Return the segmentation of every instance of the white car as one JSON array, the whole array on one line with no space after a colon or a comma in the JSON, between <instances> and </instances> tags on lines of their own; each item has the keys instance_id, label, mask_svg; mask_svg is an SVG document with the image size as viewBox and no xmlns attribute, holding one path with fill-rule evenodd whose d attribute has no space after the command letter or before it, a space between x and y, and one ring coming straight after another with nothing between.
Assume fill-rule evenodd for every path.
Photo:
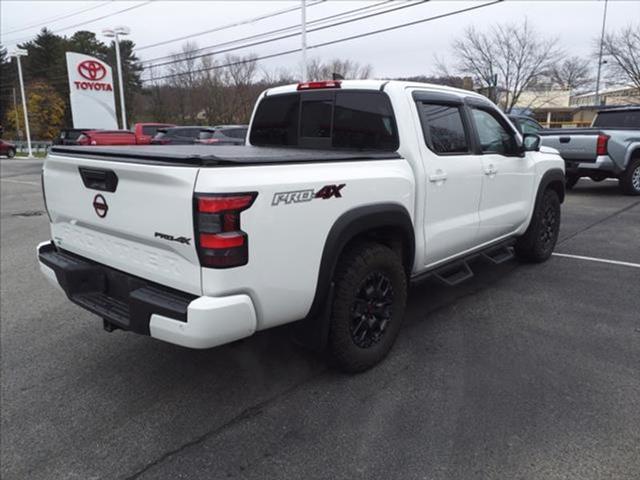
<instances>
[{"instance_id":1,"label":"white car","mask_svg":"<svg viewBox=\"0 0 640 480\"><path fill-rule=\"evenodd\" d=\"M564 163L554 150L541 148L536 135L521 136L503 114L485 98L473 92L419 83L371 80L311 82L266 90L256 104L245 146L52 147L43 167L43 185L52 239L37 246L41 271L75 303L103 318L105 330L124 329L187 347L210 348L252 335L256 331L294 322L298 340L329 352L338 366L348 371L363 371L385 358L399 331L405 309L408 283L432 276L454 285L472 274L467 260L479 254L497 263L513 256L538 263L550 257L557 239L564 191Z\"/></svg>"}]
</instances>

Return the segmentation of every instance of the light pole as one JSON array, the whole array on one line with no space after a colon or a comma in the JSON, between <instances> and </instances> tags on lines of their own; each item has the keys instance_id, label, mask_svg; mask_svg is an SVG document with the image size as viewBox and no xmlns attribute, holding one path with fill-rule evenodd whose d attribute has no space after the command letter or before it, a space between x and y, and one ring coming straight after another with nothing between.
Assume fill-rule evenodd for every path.
<instances>
[{"instance_id":1,"label":"light pole","mask_svg":"<svg viewBox=\"0 0 640 480\"><path fill-rule=\"evenodd\" d=\"M606 63L602 61L603 51L603 45L605 32L607 9L607 0L604 0L604 8L602 26L601 36L599 50L598 63L596 84L595 99L596 106L600 106L600 90L601 70L603 63Z\"/></svg>"},{"instance_id":2,"label":"light pole","mask_svg":"<svg viewBox=\"0 0 640 480\"><path fill-rule=\"evenodd\" d=\"M21 92L26 134L27 142L28 153L29 157L33 156L32 152L30 132L25 93L23 77L22 73L20 57L27 56L28 52L22 49L16 49L10 53L10 57L15 58L17 63L19 80Z\"/></svg>"},{"instance_id":3,"label":"light pole","mask_svg":"<svg viewBox=\"0 0 640 480\"><path fill-rule=\"evenodd\" d=\"M302 57L302 82L306 82L308 80L307 63L307 40L306 17L306 0L301 0L301 29Z\"/></svg>"},{"instance_id":4,"label":"light pole","mask_svg":"<svg viewBox=\"0 0 640 480\"><path fill-rule=\"evenodd\" d=\"M120 99L121 116L122 126L123 130L127 128L126 112L125 108L124 91L122 69L122 65L120 53L119 40L119 35L128 35L130 32L130 28L123 26L119 26L112 29L103 29L102 34L107 37L114 38L118 76Z\"/></svg>"}]
</instances>

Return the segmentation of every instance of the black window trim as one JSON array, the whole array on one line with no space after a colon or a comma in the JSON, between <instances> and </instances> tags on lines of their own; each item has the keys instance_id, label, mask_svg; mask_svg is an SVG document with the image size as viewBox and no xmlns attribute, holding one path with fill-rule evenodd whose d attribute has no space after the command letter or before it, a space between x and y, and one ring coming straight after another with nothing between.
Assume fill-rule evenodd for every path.
<instances>
[{"instance_id":1,"label":"black window trim","mask_svg":"<svg viewBox=\"0 0 640 480\"><path fill-rule=\"evenodd\" d=\"M452 96L452 99L433 96L431 94L423 95L416 95L415 91L413 96L415 100L416 108L423 134L425 144L430 151L438 156L444 157L467 156L476 154L476 147L472 132L470 125L470 119L466 108L461 100ZM438 152L434 149L433 144L428 126L420 110L421 104L450 106L448 107L457 108L460 115L467 145L467 151L463 152Z\"/></svg>"},{"instance_id":2,"label":"black window trim","mask_svg":"<svg viewBox=\"0 0 640 480\"><path fill-rule=\"evenodd\" d=\"M265 95L261 102L267 99L294 95L299 97L298 114L298 129L297 133L298 145L278 145L277 148L319 148L312 140L324 142L326 138L301 137L300 133L301 125L301 110L303 101L313 99L312 95L320 95L324 94L333 100L331 122L331 131L332 135L328 138L329 144L320 146L332 150L352 151L369 150L373 150L383 152L397 152L400 148L400 134L398 130L395 111L392 103L387 93L381 90L372 90L353 88L342 88L338 89L323 89L302 91L286 92ZM335 105L335 93L355 93L374 94L385 98L387 102L391 116L392 127L395 133L396 144L388 149L368 149L337 147L332 147L333 133L333 128ZM247 144L259 146L251 141L251 129L249 128L247 132ZM305 142L300 141L304 138ZM259 107L257 104L256 111Z\"/></svg>"}]
</instances>

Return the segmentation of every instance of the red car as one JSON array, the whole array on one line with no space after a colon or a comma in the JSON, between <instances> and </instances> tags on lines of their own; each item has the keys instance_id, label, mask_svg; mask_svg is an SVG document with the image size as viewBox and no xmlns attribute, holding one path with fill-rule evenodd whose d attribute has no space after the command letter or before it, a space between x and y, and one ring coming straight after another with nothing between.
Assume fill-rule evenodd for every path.
<instances>
[{"instance_id":1,"label":"red car","mask_svg":"<svg viewBox=\"0 0 640 480\"><path fill-rule=\"evenodd\" d=\"M136 123L134 126L134 131L136 140L136 144L145 145L150 144L153 137L157 134L159 129L162 129L174 127L175 125L171 124L155 123Z\"/></svg>"},{"instance_id":2,"label":"red car","mask_svg":"<svg viewBox=\"0 0 640 480\"><path fill-rule=\"evenodd\" d=\"M136 145L136 137L134 132L127 130L86 130L76 139L77 145Z\"/></svg>"},{"instance_id":3,"label":"red car","mask_svg":"<svg viewBox=\"0 0 640 480\"><path fill-rule=\"evenodd\" d=\"M3 140L0 140L0 155L3 156L8 156L6 157L11 158L15 157L16 151L16 146L13 144Z\"/></svg>"}]
</instances>

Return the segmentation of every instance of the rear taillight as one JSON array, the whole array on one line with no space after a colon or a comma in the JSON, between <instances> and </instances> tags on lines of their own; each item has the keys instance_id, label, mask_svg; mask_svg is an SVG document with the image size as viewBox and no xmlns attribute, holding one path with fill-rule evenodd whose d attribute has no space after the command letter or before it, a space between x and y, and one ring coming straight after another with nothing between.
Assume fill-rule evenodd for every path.
<instances>
[{"instance_id":1,"label":"rear taillight","mask_svg":"<svg viewBox=\"0 0 640 480\"><path fill-rule=\"evenodd\" d=\"M607 149L608 141L610 137L608 135L600 134L597 138L597 145L596 154L599 156L607 155L608 153Z\"/></svg>"},{"instance_id":2,"label":"rear taillight","mask_svg":"<svg viewBox=\"0 0 640 480\"><path fill-rule=\"evenodd\" d=\"M194 194L195 232L196 241L200 262L203 267L218 268L227 268L240 266L248 263L248 236L241 228L241 212L250 208L257 195L257 192L221 194Z\"/></svg>"}]
</instances>

